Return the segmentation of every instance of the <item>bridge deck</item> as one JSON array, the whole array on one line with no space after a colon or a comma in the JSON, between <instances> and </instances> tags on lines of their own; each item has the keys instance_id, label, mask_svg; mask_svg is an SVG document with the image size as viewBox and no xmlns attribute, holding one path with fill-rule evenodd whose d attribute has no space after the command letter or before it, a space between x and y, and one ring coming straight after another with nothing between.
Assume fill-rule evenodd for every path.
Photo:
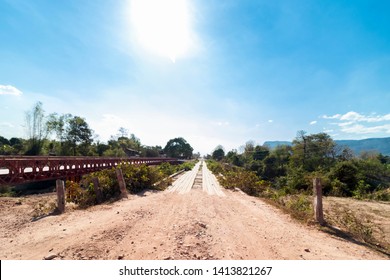
<instances>
[{"instance_id":1,"label":"bridge deck","mask_svg":"<svg viewBox=\"0 0 390 280\"><path fill-rule=\"evenodd\" d=\"M157 165L164 162L177 163L178 159L168 158L143 158L139 157L125 158L88 157L44 157L40 156L36 157L24 156L0 156L0 185L12 185L24 183L63 178L68 178L115 167L119 164L136 164Z\"/></svg>"}]
</instances>

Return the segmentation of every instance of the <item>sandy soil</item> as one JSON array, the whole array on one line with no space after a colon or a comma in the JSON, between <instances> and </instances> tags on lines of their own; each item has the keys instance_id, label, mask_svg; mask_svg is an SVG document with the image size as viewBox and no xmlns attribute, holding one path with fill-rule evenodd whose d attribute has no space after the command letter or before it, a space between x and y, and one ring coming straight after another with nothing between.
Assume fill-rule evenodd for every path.
<instances>
[{"instance_id":1,"label":"sandy soil","mask_svg":"<svg viewBox=\"0 0 390 280\"><path fill-rule=\"evenodd\" d=\"M287 215L259 199L248 196L238 191L222 190L213 176L206 167L198 164L193 170L185 173L165 192L147 192L124 199L111 204L98 205L85 210L76 210L67 205L67 212L61 215L51 216L35 219L44 206L54 201L55 197L51 195L32 196L24 198L0 198L0 259L134 259L138 260L151 259L289 259L297 260L308 259L387 259L387 257L362 246L322 232L313 227L304 226L294 221Z\"/></svg>"}]
</instances>

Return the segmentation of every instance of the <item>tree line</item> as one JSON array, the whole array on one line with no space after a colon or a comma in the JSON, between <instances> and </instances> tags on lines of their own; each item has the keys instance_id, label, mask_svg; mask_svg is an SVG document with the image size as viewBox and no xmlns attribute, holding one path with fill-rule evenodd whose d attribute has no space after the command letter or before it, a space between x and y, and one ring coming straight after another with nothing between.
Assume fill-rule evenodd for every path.
<instances>
[{"instance_id":1,"label":"tree line","mask_svg":"<svg viewBox=\"0 0 390 280\"><path fill-rule=\"evenodd\" d=\"M68 114L63 114L53 113L46 115L41 102L37 102L30 111L25 113L25 126L27 138L12 137L8 139L0 135L0 155L21 155L36 156L40 155L59 156L96 156L119 157L133 156L150 157L157 157L164 156L185 159L190 159L195 156L200 156L193 154L193 149L189 143L182 137L177 137L169 140L164 148L160 146L150 146L142 145L141 140L131 133L124 127L120 127L117 134L112 136L107 142L100 141L88 123L85 118Z\"/></svg>"},{"instance_id":2,"label":"tree line","mask_svg":"<svg viewBox=\"0 0 390 280\"><path fill-rule=\"evenodd\" d=\"M356 156L349 148L337 145L333 139L326 133L308 134L303 131L299 131L291 146L282 145L272 149L266 146L256 145L253 141L249 141L242 147L241 152L233 150L226 153L222 146L216 147L208 157L227 166L238 167L257 176L257 181L261 181L264 185L268 185L275 189L287 194L292 194L300 192L310 192L312 188L312 178L317 177L321 178L325 195L344 196L362 198L373 196L377 199L390 200L389 188L390 184L390 157L378 153L366 152Z\"/></svg>"}]
</instances>

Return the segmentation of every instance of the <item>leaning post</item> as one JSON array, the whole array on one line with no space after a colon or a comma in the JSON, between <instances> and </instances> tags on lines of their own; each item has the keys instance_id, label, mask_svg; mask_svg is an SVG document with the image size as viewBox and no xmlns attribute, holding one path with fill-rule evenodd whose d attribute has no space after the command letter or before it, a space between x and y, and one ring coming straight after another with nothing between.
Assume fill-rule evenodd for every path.
<instances>
[{"instance_id":1,"label":"leaning post","mask_svg":"<svg viewBox=\"0 0 390 280\"><path fill-rule=\"evenodd\" d=\"M56 184L57 202L57 208L60 214L65 212L65 188L64 181L60 179L58 179L57 181L56 179Z\"/></svg>"},{"instance_id":2,"label":"leaning post","mask_svg":"<svg viewBox=\"0 0 390 280\"><path fill-rule=\"evenodd\" d=\"M316 221L321 225L324 225L325 223L323 213L322 193L322 187L320 178L314 178L313 181L314 204L313 202L314 209L314 213Z\"/></svg>"},{"instance_id":3,"label":"leaning post","mask_svg":"<svg viewBox=\"0 0 390 280\"><path fill-rule=\"evenodd\" d=\"M121 197L123 198L127 198L128 196L125 182L122 171L120 168L117 168L116 171L116 173L120 189L121 193Z\"/></svg>"}]
</instances>

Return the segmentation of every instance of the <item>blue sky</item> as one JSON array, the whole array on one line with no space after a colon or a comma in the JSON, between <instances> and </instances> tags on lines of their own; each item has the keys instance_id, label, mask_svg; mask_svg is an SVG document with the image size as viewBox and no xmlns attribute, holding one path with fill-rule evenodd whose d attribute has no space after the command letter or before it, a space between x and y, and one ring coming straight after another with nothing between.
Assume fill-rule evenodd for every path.
<instances>
[{"instance_id":1,"label":"blue sky","mask_svg":"<svg viewBox=\"0 0 390 280\"><path fill-rule=\"evenodd\" d=\"M100 140L105 141L117 133L119 127L124 127L141 139L143 144L164 146L170 138L183 137L201 154L210 153L220 143L226 150L237 149L250 139L260 144L267 140L292 140L300 129L311 133L326 132L335 139L358 139L390 136L390 1L340 1L180 0L155 1L151 0L83 0L54 1L46 0L0 0L0 135L7 137L25 137L24 114L39 100L47 113L69 113L85 118Z\"/></svg>"}]
</instances>

